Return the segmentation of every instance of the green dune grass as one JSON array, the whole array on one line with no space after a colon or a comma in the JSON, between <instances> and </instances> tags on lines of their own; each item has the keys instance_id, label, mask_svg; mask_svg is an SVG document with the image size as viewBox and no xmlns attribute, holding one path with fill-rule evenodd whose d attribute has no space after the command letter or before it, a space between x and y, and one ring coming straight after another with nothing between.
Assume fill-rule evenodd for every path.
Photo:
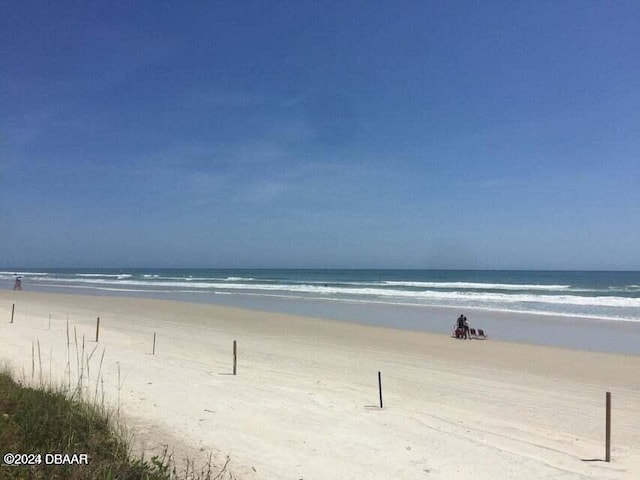
<instances>
[{"instance_id":1,"label":"green dune grass","mask_svg":"<svg viewBox=\"0 0 640 480\"><path fill-rule=\"evenodd\" d=\"M118 428L112 412L100 405L78 400L63 390L49 387L31 388L16 382L8 372L0 373L0 453L30 453L37 454L31 460L38 463L31 465L10 466L3 464L0 468L0 479L137 479L162 480L171 478L169 456L154 457L149 460L137 459L133 457L123 429ZM87 454L87 464L67 465L47 465L46 453ZM80 462L82 457L75 457Z\"/></svg>"}]
</instances>

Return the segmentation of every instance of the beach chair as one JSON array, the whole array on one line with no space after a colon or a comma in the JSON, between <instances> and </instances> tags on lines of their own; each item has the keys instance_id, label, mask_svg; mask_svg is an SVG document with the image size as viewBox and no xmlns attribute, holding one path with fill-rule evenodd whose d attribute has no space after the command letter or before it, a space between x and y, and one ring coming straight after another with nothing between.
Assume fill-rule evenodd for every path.
<instances>
[{"instance_id":1,"label":"beach chair","mask_svg":"<svg viewBox=\"0 0 640 480\"><path fill-rule=\"evenodd\" d=\"M486 339L487 336L486 335L483 329L478 329L478 338L481 339Z\"/></svg>"},{"instance_id":2,"label":"beach chair","mask_svg":"<svg viewBox=\"0 0 640 480\"><path fill-rule=\"evenodd\" d=\"M470 328L469 331L470 337L473 338L477 338L477 334L475 328Z\"/></svg>"}]
</instances>

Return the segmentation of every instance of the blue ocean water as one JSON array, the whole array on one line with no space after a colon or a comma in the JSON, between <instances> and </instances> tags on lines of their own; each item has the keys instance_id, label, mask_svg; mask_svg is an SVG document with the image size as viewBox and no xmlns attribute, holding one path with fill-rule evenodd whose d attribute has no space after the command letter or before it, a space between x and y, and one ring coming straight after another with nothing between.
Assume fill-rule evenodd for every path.
<instances>
[{"instance_id":1,"label":"blue ocean water","mask_svg":"<svg viewBox=\"0 0 640 480\"><path fill-rule=\"evenodd\" d=\"M460 309L476 309L494 312L514 312L608 320L640 322L640 272L550 271L378 270L232 269L5 269L0 270L0 288L11 288L16 275L22 276L23 289L72 293L96 293L158 297L215 303L244 305L247 298L282 306L282 311L287 311L287 302L304 300L330 304L352 304L407 307L456 307Z\"/></svg>"}]
</instances>

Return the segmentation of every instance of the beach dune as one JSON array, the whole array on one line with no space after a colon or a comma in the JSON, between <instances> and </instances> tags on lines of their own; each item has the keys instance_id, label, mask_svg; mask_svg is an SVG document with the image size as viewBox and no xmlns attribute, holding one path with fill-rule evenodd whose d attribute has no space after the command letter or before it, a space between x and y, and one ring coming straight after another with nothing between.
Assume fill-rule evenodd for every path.
<instances>
[{"instance_id":1,"label":"beach dune","mask_svg":"<svg viewBox=\"0 0 640 480\"><path fill-rule=\"evenodd\" d=\"M0 293L0 361L5 361L29 383L45 379L65 383L77 369L76 355L84 341L85 358L96 347L85 382L86 388L119 410L136 434L136 443L154 452L168 444L178 455L202 459L212 452L215 464L224 465L228 456L227 471L237 479L544 479L635 479L640 477L640 357L501 342L455 340L449 336L209 305L134 298L101 297L5 291ZM611 392L613 401L612 462L605 462L605 392ZM384 409L379 406L378 371L382 379ZM233 341L237 341L237 375L233 375ZM105 385L97 380L99 359L105 353L100 373ZM95 342L97 316L100 320L99 343ZM14 322L9 324L14 303Z\"/></svg>"}]
</instances>

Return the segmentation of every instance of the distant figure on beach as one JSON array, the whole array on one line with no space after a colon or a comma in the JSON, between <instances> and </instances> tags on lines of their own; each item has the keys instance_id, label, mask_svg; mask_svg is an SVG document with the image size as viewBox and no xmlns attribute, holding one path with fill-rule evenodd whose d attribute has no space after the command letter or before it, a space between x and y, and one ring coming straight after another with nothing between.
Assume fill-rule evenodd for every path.
<instances>
[{"instance_id":1,"label":"distant figure on beach","mask_svg":"<svg viewBox=\"0 0 640 480\"><path fill-rule=\"evenodd\" d=\"M16 277L15 280L14 286L13 290L22 290L21 279L20 277Z\"/></svg>"},{"instance_id":2,"label":"distant figure on beach","mask_svg":"<svg viewBox=\"0 0 640 480\"><path fill-rule=\"evenodd\" d=\"M463 338L464 332L464 318L465 318L462 314L458 317L457 321L455 331L456 338Z\"/></svg>"},{"instance_id":3,"label":"distant figure on beach","mask_svg":"<svg viewBox=\"0 0 640 480\"><path fill-rule=\"evenodd\" d=\"M469 330L469 325L466 316L463 316L463 323L464 339L471 339L470 333Z\"/></svg>"}]
</instances>

